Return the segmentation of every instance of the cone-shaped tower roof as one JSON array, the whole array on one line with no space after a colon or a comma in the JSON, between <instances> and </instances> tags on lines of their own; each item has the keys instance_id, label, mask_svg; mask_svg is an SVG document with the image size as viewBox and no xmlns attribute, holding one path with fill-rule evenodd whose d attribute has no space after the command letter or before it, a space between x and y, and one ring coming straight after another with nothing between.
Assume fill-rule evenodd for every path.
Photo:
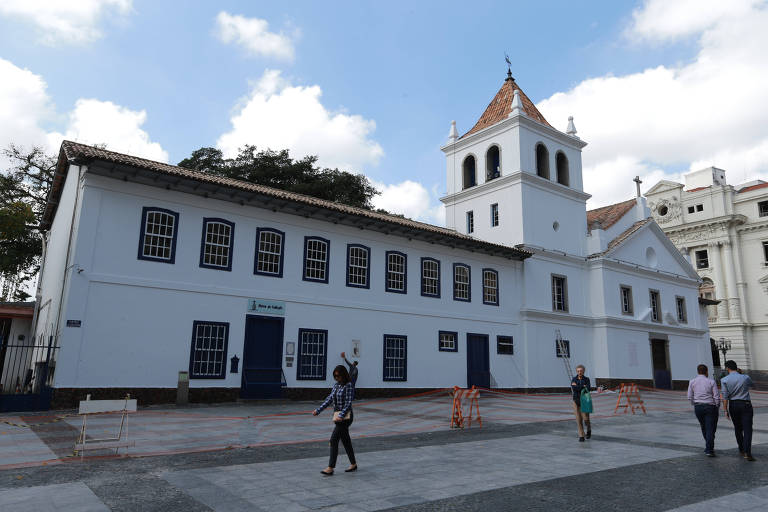
<instances>
[{"instance_id":1,"label":"cone-shaped tower roof","mask_svg":"<svg viewBox=\"0 0 768 512\"><path fill-rule=\"evenodd\" d=\"M512 103L514 96L514 91L518 89L524 113L530 118L549 127L552 127L538 110L533 103L516 83L510 72L504 83L474 126L466 133L461 138L500 122L508 117L512 109Z\"/></svg>"}]
</instances>

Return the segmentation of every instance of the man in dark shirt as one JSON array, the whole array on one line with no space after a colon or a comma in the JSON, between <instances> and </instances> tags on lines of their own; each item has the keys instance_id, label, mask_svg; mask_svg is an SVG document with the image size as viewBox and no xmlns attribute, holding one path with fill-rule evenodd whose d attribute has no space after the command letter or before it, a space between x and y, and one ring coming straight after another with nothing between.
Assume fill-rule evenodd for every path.
<instances>
[{"instance_id":1,"label":"man in dark shirt","mask_svg":"<svg viewBox=\"0 0 768 512\"><path fill-rule=\"evenodd\" d=\"M577 375L572 378L571 385L572 389L574 413L576 417L579 438L579 442L583 442L587 439L591 438L591 426L589 413L583 413L580 406L581 400L581 393L582 389L590 389L590 379L584 375L586 368L582 365L578 365L576 368ZM585 422L587 429L585 434L583 424Z\"/></svg>"},{"instance_id":2,"label":"man in dark shirt","mask_svg":"<svg viewBox=\"0 0 768 512\"><path fill-rule=\"evenodd\" d=\"M756 461L751 452L753 421L754 413L749 392L749 387L754 387L754 383L749 376L740 373L734 360L729 360L724 363L729 375L721 379L721 390L726 416L730 418L733 423L734 431L740 453L747 461Z\"/></svg>"},{"instance_id":3,"label":"man in dark shirt","mask_svg":"<svg viewBox=\"0 0 768 512\"><path fill-rule=\"evenodd\" d=\"M345 352L341 352L341 356L349 368L350 381L353 387L356 387L356 383L358 376L358 371L357 364L358 366L358 361L351 362L347 360L345 356Z\"/></svg>"}]
</instances>

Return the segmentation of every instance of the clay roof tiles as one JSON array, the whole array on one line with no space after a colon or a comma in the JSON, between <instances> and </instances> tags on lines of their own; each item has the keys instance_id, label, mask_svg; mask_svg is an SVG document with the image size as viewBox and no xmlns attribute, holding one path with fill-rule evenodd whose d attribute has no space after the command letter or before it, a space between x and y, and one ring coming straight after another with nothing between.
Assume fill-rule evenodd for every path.
<instances>
[{"instance_id":1,"label":"clay roof tiles","mask_svg":"<svg viewBox=\"0 0 768 512\"><path fill-rule=\"evenodd\" d=\"M631 199L626 201L587 211L587 225L589 230L591 231L591 226L598 221L602 229L606 229L612 226L637 204L635 199Z\"/></svg>"},{"instance_id":2,"label":"clay roof tiles","mask_svg":"<svg viewBox=\"0 0 768 512\"><path fill-rule=\"evenodd\" d=\"M428 233L440 237L444 244L451 245L457 242L462 246L472 247L478 250L502 254L508 257L524 259L533 254L525 250L484 241L462 234L454 230L397 216L350 206L305 195L225 177L221 177L172 165L69 141L62 141L57 168L41 224L43 231L50 228L57 209L58 199L62 191L68 163L85 163L96 160L113 164L130 166L158 173L216 185L245 192L258 196L274 198L332 211L346 216L363 218L423 233Z\"/></svg>"},{"instance_id":3,"label":"clay roof tiles","mask_svg":"<svg viewBox=\"0 0 768 512\"><path fill-rule=\"evenodd\" d=\"M552 127L532 102L512 78L508 78L491 101L484 112L473 127L461 137L462 138L495 124L507 118L512 109L511 105L514 97L514 90L519 90L523 109L527 116L536 121L549 127Z\"/></svg>"}]
</instances>

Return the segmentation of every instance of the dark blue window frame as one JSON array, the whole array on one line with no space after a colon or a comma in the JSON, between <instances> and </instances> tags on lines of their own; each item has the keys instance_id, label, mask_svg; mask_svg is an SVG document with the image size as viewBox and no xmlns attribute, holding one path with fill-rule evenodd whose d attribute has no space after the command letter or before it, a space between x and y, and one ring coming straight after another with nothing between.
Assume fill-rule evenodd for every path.
<instances>
[{"instance_id":1,"label":"dark blue window frame","mask_svg":"<svg viewBox=\"0 0 768 512\"><path fill-rule=\"evenodd\" d=\"M304 248L302 270L302 278L304 281L329 284L329 273L330 265L329 267L330 255L330 240L315 236L304 236ZM308 245L310 241L320 241L326 243L326 257L324 271L325 279L320 279L307 277L307 267Z\"/></svg>"},{"instance_id":2,"label":"dark blue window frame","mask_svg":"<svg viewBox=\"0 0 768 512\"><path fill-rule=\"evenodd\" d=\"M231 271L232 265L235 230L235 225L234 223L221 218L210 218L204 217L203 219L201 245L199 267L218 270ZM207 233L207 225L212 222L220 223L230 226L230 236L228 260L228 264L226 267L207 264L204 262Z\"/></svg>"},{"instance_id":3,"label":"dark blue window frame","mask_svg":"<svg viewBox=\"0 0 768 512\"><path fill-rule=\"evenodd\" d=\"M497 335L497 354L502 355L514 355L514 343L513 336L501 335ZM504 351L500 350L501 342L508 342L509 348L507 352L505 347Z\"/></svg>"},{"instance_id":4,"label":"dark blue window frame","mask_svg":"<svg viewBox=\"0 0 768 512\"><path fill-rule=\"evenodd\" d=\"M398 251L385 251L385 292L407 294L407 265L408 259L406 254ZM403 257L403 289L401 290L389 287L389 277L390 273L389 266L389 259L390 255L398 255Z\"/></svg>"},{"instance_id":5,"label":"dark blue window frame","mask_svg":"<svg viewBox=\"0 0 768 512\"><path fill-rule=\"evenodd\" d=\"M300 328L298 336L298 349L296 357L297 361L296 380L320 380L325 381L327 373L328 349L328 331L324 329L318 329ZM322 377L305 377L301 376L305 364L305 360L302 356L304 347L303 333L306 332L314 333L319 332L325 333L323 353L324 352L322 368Z\"/></svg>"},{"instance_id":6,"label":"dark blue window frame","mask_svg":"<svg viewBox=\"0 0 768 512\"><path fill-rule=\"evenodd\" d=\"M469 265L461 263L453 263L453 273L452 277L453 287L453 300L458 301L467 302L471 302L471 268ZM456 270L457 267L462 267L467 269L467 276L468 280L467 287L467 298L457 298L457 293Z\"/></svg>"},{"instance_id":7,"label":"dark blue window frame","mask_svg":"<svg viewBox=\"0 0 768 512\"><path fill-rule=\"evenodd\" d=\"M403 335L389 334L383 334L383 374L383 381L407 381L407 336ZM387 355L387 342L389 338L403 338L403 351L404 355L403 360L403 373L402 378L394 377L387 377L387 362L391 359Z\"/></svg>"},{"instance_id":8,"label":"dark blue window frame","mask_svg":"<svg viewBox=\"0 0 768 512\"><path fill-rule=\"evenodd\" d=\"M284 259L285 249L285 233L279 230L273 228L259 227L256 232L255 252L254 263L254 274L272 277L282 278L283 276ZM279 273L275 273L260 271L258 269L260 239L262 233L275 233L281 235L279 269Z\"/></svg>"},{"instance_id":9,"label":"dark blue window frame","mask_svg":"<svg viewBox=\"0 0 768 512\"><path fill-rule=\"evenodd\" d=\"M193 321L192 339L190 348L189 379L225 379L226 373L228 350L228 342L229 328L230 324L227 322L219 322L197 320ZM196 348L195 347L197 336L197 327L202 324L220 327L224 327L225 330L221 364L221 370L218 374L212 375L201 375L195 372L194 363Z\"/></svg>"},{"instance_id":10,"label":"dark blue window frame","mask_svg":"<svg viewBox=\"0 0 768 512\"><path fill-rule=\"evenodd\" d=\"M442 352L458 352L458 345L459 341L458 332L454 331L444 331L440 330L438 334L438 350ZM454 339L454 349L443 348L440 343L443 334L453 335Z\"/></svg>"},{"instance_id":11,"label":"dark blue window frame","mask_svg":"<svg viewBox=\"0 0 768 512\"><path fill-rule=\"evenodd\" d=\"M561 358L563 357L570 358L570 341L565 339L561 340L563 345L564 355L561 351L557 340L555 340L555 347L556 357Z\"/></svg>"},{"instance_id":12,"label":"dark blue window frame","mask_svg":"<svg viewBox=\"0 0 768 512\"><path fill-rule=\"evenodd\" d=\"M483 304L490 305L499 306L500 300L500 290L499 273L495 269L487 268L482 268L482 292ZM490 272L494 274L496 278L496 301L486 301L485 295L486 287L485 280L485 276L486 272Z\"/></svg>"},{"instance_id":13,"label":"dark blue window frame","mask_svg":"<svg viewBox=\"0 0 768 512\"><path fill-rule=\"evenodd\" d=\"M179 213L167 209L156 207L143 207L142 212L140 230L140 235L138 249L138 259L142 260L160 262L164 263L175 264L175 256L179 224ZM174 228L171 246L171 252L170 259L161 258L143 255L143 250L146 232L146 220L149 212L159 212L168 214L174 217Z\"/></svg>"},{"instance_id":14,"label":"dark blue window frame","mask_svg":"<svg viewBox=\"0 0 768 512\"><path fill-rule=\"evenodd\" d=\"M440 261L434 258L426 257L422 257L420 263L420 277L421 295L425 297L440 298L441 296L441 266ZM424 261L429 261L437 263L437 293L433 294L425 292L424 287Z\"/></svg>"},{"instance_id":15,"label":"dark blue window frame","mask_svg":"<svg viewBox=\"0 0 768 512\"><path fill-rule=\"evenodd\" d=\"M346 277L346 286L355 288L370 289L370 270L372 265L371 258L371 252L370 247L360 244L347 244L346 257L346 269L345 273ZM350 283L350 253L352 248L361 248L365 250L367 254L366 279L366 284L364 285Z\"/></svg>"}]
</instances>

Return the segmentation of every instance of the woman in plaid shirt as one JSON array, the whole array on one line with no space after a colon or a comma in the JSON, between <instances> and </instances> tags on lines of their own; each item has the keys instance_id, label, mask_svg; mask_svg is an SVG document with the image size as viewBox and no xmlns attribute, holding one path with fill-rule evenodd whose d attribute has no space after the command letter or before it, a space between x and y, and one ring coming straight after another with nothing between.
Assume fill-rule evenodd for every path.
<instances>
[{"instance_id":1,"label":"woman in plaid shirt","mask_svg":"<svg viewBox=\"0 0 768 512\"><path fill-rule=\"evenodd\" d=\"M344 472L357 471L357 466L349 432L349 427L353 421L352 402L354 398L354 388L351 383L348 371L343 365L338 365L333 372L333 376L336 381L330 393L323 403L312 414L316 416L333 402L334 417L333 421L335 426L330 441L330 457L328 467L320 472L324 475L329 476L333 474L338 454L339 439L343 444L351 465ZM348 415L348 419L343 419Z\"/></svg>"}]
</instances>

